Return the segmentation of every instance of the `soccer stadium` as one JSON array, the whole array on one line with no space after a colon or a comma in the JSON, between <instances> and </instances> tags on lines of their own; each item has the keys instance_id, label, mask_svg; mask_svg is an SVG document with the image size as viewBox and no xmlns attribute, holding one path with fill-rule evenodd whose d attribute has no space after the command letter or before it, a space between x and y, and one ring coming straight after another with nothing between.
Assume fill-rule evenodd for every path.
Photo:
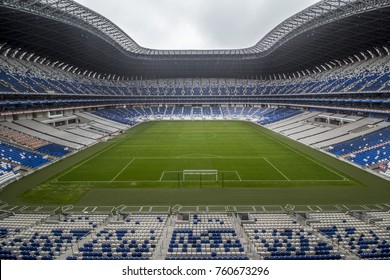
<instances>
[{"instance_id":1,"label":"soccer stadium","mask_svg":"<svg viewBox=\"0 0 390 280\"><path fill-rule=\"evenodd\" d=\"M0 260L331 260L390 259L390 0L322 0L283 21L252 47L240 49L208 50L161 50L142 47L111 20L72 0L0 0Z\"/></svg>"}]
</instances>

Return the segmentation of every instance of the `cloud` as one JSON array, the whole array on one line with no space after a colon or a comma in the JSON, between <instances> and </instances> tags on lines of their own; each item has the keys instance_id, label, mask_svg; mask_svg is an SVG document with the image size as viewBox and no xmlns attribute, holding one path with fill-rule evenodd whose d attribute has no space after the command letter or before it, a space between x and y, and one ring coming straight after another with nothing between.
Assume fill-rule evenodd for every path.
<instances>
[{"instance_id":1,"label":"cloud","mask_svg":"<svg viewBox=\"0 0 390 280\"><path fill-rule=\"evenodd\" d=\"M318 0L197 0L113 0L107 1L85 0L75 0L81 4L103 15L121 28L141 46L154 49L233 49L251 47L270 31L284 20L298 12L318 2Z\"/></svg>"}]
</instances>

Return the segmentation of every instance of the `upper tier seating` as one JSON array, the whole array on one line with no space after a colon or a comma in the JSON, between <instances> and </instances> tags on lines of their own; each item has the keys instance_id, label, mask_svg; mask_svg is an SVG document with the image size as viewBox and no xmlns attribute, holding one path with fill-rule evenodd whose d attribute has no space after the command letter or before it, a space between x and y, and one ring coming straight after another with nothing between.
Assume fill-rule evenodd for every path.
<instances>
[{"instance_id":1,"label":"upper tier seating","mask_svg":"<svg viewBox=\"0 0 390 280\"><path fill-rule=\"evenodd\" d=\"M90 77L75 74L56 68L32 62L6 57L0 57L0 92L44 93L49 92L83 95L109 95L122 96L126 95L139 96L207 96L214 95L218 96L267 95L271 94L280 95L291 95L300 93L361 92L382 91L390 89L390 82L389 66L390 56L379 57L350 64L313 74L292 79L268 80L206 79L145 80L126 81L95 79Z\"/></svg>"}]
</instances>

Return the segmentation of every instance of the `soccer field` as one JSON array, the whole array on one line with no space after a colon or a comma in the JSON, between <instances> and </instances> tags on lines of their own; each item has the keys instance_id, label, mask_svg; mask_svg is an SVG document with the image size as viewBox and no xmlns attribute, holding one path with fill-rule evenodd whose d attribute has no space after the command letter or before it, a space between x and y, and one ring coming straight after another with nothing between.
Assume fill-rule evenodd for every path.
<instances>
[{"instance_id":1,"label":"soccer field","mask_svg":"<svg viewBox=\"0 0 390 280\"><path fill-rule=\"evenodd\" d=\"M292 141L249 122L227 121L189 122L150 122L139 125L101 147L94 153L79 160L73 160L74 164L67 167L66 161L54 164L57 170L49 174L50 167L41 171L39 183L22 188L16 199L25 203L57 204L112 205L128 204L137 205L172 205L179 204L198 205L227 204L238 205L267 203L272 204L292 203L297 204L370 203L389 202L390 183L331 157ZM6 191L12 188L12 184Z\"/></svg>"},{"instance_id":2,"label":"soccer field","mask_svg":"<svg viewBox=\"0 0 390 280\"><path fill-rule=\"evenodd\" d=\"M343 175L263 134L254 127L244 122L157 122L145 126L139 133L126 138L102 152L54 178L51 183L70 184L83 184L87 183L102 184L108 184L113 186L166 187L223 187L259 187L277 184L282 186L305 185L326 185L330 184L345 185L351 181ZM192 170L191 174L183 177L183 170ZM204 174L215 169L217 176Z\"/></svg>"}]
</instances>

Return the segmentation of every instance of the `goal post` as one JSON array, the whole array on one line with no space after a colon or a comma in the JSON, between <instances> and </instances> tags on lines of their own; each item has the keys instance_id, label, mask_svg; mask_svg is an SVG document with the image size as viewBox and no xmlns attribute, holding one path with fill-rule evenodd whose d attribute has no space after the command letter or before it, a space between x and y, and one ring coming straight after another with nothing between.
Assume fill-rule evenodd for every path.
<instances>
[{"instance_id":1,"label":"goal post","mask_svg":"<svg viewBox=\"0 0 390 280\"><path fill-rule=\"evenodd\" d=\"M217 182L218 180L218 170L183 170L183 181L213 181Z\"/></svg>"}]
</instances>

